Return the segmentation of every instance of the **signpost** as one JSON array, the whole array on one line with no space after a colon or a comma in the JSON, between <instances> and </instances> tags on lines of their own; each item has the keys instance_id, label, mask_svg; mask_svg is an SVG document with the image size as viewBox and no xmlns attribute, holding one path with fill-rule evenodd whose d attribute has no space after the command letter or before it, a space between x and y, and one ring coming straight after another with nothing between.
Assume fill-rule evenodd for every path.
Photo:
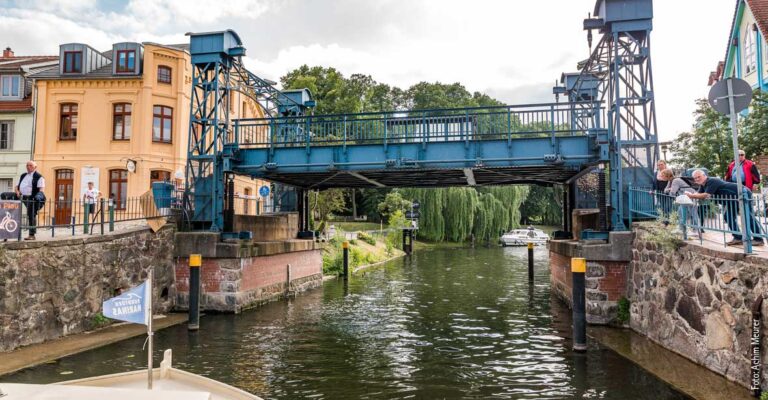
<instances>
[{"instance_id":1,"label":"signpost","mask_svg":"<svg viewBox=\"0 0 768 400\"><path fill-rule=\"evenodd\" d=\"M0 239L6 240L9 239L20 238L21 220L21 202L16 200L0 200Z\"/></svg>"},{"instance_id":2,"label":"signpost","mask_svg":"<svg viewBox=\"0 0 768 400\"><path fill-rule=\"evenodd\" d=\"M748 107L752 97L752 90L750 86L746 81L735 78L727 78L720 81L713 86L709 93L708 100L710 105L718 112L725 115L730 115L730 122L732 130L732 142L734 158L734 163L733 174L735 174L737 186L737 199L741 216L741 233L744 246L744 254L752 253L752 248L751 235L747 235L748 229L743 196L743 187L742 182L743 168L740 164L738 154L738 139L737 114Z\"/></svg>"},{"instance_id":3,"label":"signpost","mask_svg":"<svg viewBox=\"0 0 768 400\"><path fill-rule=\"evenodd\" d=\"M269 186L265 185L264 185L259 188L259 195L263 197L265 197L269 196L270 191Z\"/></svg>"}]
</instances>

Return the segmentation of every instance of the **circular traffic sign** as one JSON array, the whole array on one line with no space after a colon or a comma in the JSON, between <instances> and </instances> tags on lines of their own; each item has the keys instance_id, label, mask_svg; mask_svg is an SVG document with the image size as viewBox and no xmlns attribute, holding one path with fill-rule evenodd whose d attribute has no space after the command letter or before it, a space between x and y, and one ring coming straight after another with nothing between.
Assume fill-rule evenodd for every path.
<instances>
[{"instance_id":1,"label":"circular traffic sign","mask_svg":"<svg viewBox=\"0 0 768 400\"><path fill-rule=\"evenodd\" d=\"M708 97L709 104L717 111L722 114L727 115L731 113L729 99L728 84L730 81L732 88L734 108L733 112L738 113L748 107L752 97L752 88L746 81L736 78L727 78L716 83L710 90Z\"/></svg>"},{"instance_id":2,"label":"circular traffic sign","mask_svg":"<svg viewBox=\"0 0 768 400\"><path fill-rule=\"evenodd\" d=\"M259 193L262 197L266 197L269 196L270 191L269 186L265 185L264 185L259 188Z\"/></svg>"}]
</instances>

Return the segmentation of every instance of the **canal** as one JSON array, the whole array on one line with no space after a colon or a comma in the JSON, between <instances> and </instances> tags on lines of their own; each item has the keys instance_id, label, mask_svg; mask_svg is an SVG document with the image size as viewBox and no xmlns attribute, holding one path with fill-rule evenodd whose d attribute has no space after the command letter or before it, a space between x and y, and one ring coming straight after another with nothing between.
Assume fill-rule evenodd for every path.
<instances>
[{"instance_id":1,"label":"canal","mask_svg":"<svg viewBox=\"0 0 768 400\"><path fill-rule=\"evenodd\" d=\"M548 399L596 398L609 399L683 399L687 398L653 376L609 350L591 342L586 356L571 352L570 312L550 294L547 249L536 248L535 285L527 283L526 248L480 248L476 249L432 249L416 251L412 257L395 260L353 276L348 283L329 281L321 288L287 301L276 302L239 315L210 315L202 318L200 332L190 333L181 325L156 333L157 363L163 349L173 348L174 366L225 382L269 399L392 399L397 398L452 399L525 398ZM3 381L43 383L144 368L143 337L124 341L3 377Z\"/></svg>"}]
</instances>

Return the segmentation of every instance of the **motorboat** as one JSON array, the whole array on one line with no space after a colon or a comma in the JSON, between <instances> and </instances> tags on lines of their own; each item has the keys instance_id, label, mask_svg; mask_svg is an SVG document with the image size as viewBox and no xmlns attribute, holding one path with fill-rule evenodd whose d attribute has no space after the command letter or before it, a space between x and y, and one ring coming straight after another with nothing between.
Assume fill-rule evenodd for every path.
<instances>
[{"instance_id":1,"label":"motorboat","mask_svg":"<svg viewBox=\"0 0 768 400\"><path fill-rule=\"evenodd\" d=\"M103 399L120 400L261 400L261 398L221 382L171 367L171 350L166 350L159 368L153 368L152 389L148 389L148 373L146 369L129 372L105 375L61 382L49 385L0 383L0 396L3 400L26 399L60 399L99 400Z\"/></svg>"},{"instance_id":2,"label":"motorboat","mask_svg":"<svg viewBox=\"0 0 768 400\"><path fill-rule=\"evenodd\" d=\"M544 231L530 227L526 229L514 229L502 235L500 240L503 246L524 246L532 242L535 245L542 245L547 243L551 239Z\"/></svg>"}]
</instances>

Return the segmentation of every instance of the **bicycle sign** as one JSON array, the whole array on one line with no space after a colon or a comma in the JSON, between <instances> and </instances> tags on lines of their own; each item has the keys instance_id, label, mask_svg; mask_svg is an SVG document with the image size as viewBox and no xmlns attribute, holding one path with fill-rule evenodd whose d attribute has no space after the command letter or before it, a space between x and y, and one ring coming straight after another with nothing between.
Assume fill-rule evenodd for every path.
<instances>
[{"instance_id":1,"label":"bicycle sign","mask_svg":"<svg viewBox=\"0 0 768 400\"><path fill-rule=\"evenodd\" d=\"M0 200L0 239L11 239L18 238L21 221L21 202L19 201Z\"/></svg>"}]
</instances>

